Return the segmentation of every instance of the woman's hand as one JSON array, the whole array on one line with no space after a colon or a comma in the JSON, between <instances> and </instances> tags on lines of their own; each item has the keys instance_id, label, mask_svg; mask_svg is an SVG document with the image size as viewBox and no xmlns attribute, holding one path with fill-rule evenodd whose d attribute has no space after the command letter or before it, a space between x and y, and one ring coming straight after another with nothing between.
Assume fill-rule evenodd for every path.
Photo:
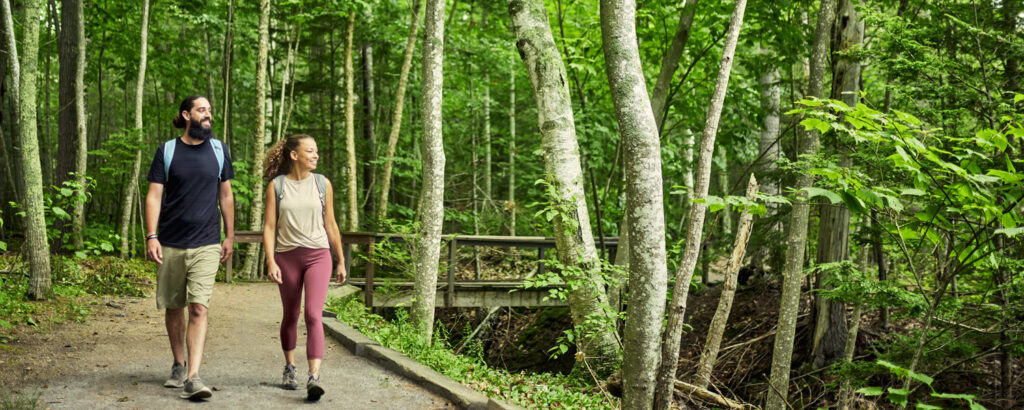
<instances>
[{"instance_id":1,"label":"woman's hand","mask_svg":"<svg viewBox=\"0 0 1024 410\"><path fill-rule=\"evenodd\" d=\"M278 284L283 284L281 274L281 270L278 265L276 263L268 265L267 271L269 279Z\"/></svg>"},{"instance_id":2,"label":"woman's hand","mask_svg":"<svg viewBox=\"0 0 1024 410\"><path fill-rule=\"evenodd\" d=\"M343 259L337 263L335 270L337 278L338 284L344 284L347 279L347 273L345 269L344 263Z\"/></svg>"}]
</instances>

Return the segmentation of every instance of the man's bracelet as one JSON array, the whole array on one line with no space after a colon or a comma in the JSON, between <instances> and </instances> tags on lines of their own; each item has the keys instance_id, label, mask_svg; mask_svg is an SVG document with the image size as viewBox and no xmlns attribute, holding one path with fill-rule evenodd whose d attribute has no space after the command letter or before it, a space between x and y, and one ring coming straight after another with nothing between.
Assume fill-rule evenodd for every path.
<instances>
[{"instance_id":1,"label":"man's bracelet","mask_svg":"<svg viewBox=\"0 0 1024 410\"><path fill-rule=\"evenodd\" d=\"M151 234L146 237L146 239L147 241L151 239L157 239L158 237L158 235L156 234Z\"/></svg>"}]
</instances>

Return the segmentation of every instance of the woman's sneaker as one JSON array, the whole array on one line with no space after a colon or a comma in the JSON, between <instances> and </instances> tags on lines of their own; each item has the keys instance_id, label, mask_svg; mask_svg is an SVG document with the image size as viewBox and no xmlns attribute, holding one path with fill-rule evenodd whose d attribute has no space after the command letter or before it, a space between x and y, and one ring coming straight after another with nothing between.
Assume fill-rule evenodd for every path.
<instances>
[{"instance_id":1,"label":"woman's sneaker","mask_svg":"<svg viewBox=\"0 0 1024 410\"><path fill-rule=\"evenodd\" d=\"M175 362L172 366L171 376L165 381L164 386L170 388L179 388L183 387L184 382L186 378L186 368L184 364Z\"/></svg>"},{"instance_id":2,"label":"woman's sneaker","mask_svg":"<svg viewBox=\"0 0 1024 410\"><path fill-rule=\"evenodd\" d=\"M212 396L212 390L202 382L198 375L195 375L184 382L184 391L181 397L191 400L199 400L208 398Z\"/></svg>"},{"instance_id":3,"label":"woman's sneaker","mask_svg":"<svg viewBox=\"0 0 1024 410\"><path fill-rule=\"evenodd\" d=\"M306 401L318 401L323 394L325 393L324 390L320 384L319 375L310 375L307 384L307 396Z\"/></svg>"},{"instance_id":4,"label":"woman's sneaker","mask_svg":"<svg viewBox=\"0 0 1024 410\"><path fill-rule=\"evenodd\" d=\"M282 388L289 390L296 390L298 385L296 378L296 366L289 364L284 367L283 375Z\"/></svg>"}]
</instances>

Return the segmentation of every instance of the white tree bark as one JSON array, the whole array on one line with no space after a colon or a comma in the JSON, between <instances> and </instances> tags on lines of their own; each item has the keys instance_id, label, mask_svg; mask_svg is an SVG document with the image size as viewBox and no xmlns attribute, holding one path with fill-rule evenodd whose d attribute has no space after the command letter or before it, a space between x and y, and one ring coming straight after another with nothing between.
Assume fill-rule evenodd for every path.
<instances>
[{"instance_id":1,"label":"white tree bark","mask_svg":"<svg viewBox=\"0 0 1024 410\"><path fill-rule=\"evenodd\" d=\"M661 368L659 370L657 388L655 394L655 408L668 409L671 404L681 337L689 288L698 259L706 211L706 203L695 203L690 206L685 247L681 264L676 273L676 278L662 350ZM696 185L694 189L694 199L703 199L707 197L710 181L710 174L717 130L729 82L736 46L742 25L747 0L736 0L725 41L717 78L708 111L699 154ZM632 242L636 243L636 238L631 238Z\"/></svg>"},{"instance_id":2,"label":"white tree bark","mask_svg":"<svg viewBox=\"0 0 1024 410\"><path fill-rule=\"evenodd\" d=\"M564 266L580 268L581 274L565 278L578 284L569 294L570 309L577 336L577 347L587 364L600 375L608 373L620 357L613 326L592 330L583 326L589 315L598 315L608 319L604 307L607 303L606 293L597 271L600 266L591 228L583 187L582 170L565 67L554 41L544 6L541 0L506 0L520 55L526 66L537 102L538 122L542 139L546 176L557 191L557 196L548 200L567 211L553 220L558 259Z\"/></svg>"},{"instance_id":3,"label":"white tree bark","mask_svg":"<svg viewBox=\"0 0 1024 410\"><path fill-rule=\"evenodd\" d=\"M252 175L262 175L264 163L266 131L267 99L267 92L266 85L268 81L268 64L267 60L269 45L269 23L271 8L270 0L261 0L258 30L258 50L257 61L255 115L256 122L253 143L253 153L254 157L251 171ZM251 230L260 230L263 222L264 197L263 193L264 185L262 179L252 187L253 194L249 225ZM248 248L242 271L251 279L258 279L257 259L260 253L260 243L251 243Z\"/></svg>"},{"instance_id":4,"label":"white tree bark","mask_svg":"<svg viewBox=\"0 0 1024 410\"><path fill-rule=\"evenodd\" d=\"M439 264L441 226L443 221L443 201L445 154L443 149L442 116L443 66L444 0L426 0L424 34L421 114L422 124L422 174L423 184L420 194L420 205L421 225L416 250L415 298L411 310L411 317L422 335L425 342L429 344L432 338L436 286Z\"/></svg>"},{"instance_id":5,"label":"white tree bark","mask_svg":"<svg viewBox=\"0 0 1024 410\"><path fill-rule=\"evenodd\" d=\"M509 68L510 76L509 119L508 165L508 203L507 208L509 212L509 227L510 236L516 236L516 222L517 206L515 200L515 175L516 133L516 118L515 69L515 58L513 54L512 63Z\"/></svg>"},{"instance_id":6,"label":"white tree bark","mask_svg":"<svg viewBox=\"0 0 1024 410\"><path fill-rule=\"evenodd\" d=\"M748 210L744 209L741 213L733 246L733 250L727 267L725 280L720 297L719 303L708 330L707 336L697 368L695 379L695 386L706 389L710 383L712 373L719 351L724 333L730 314L737 286L739 270L742 264L748 240L751 232L753 216ZM753 200L758 188L756 178L751 173L746 192L746 198Z\"/></svg>"},{"instance_id":7,"label":"white tree bark","mask_svg":"<svg viewBox=\"0 0 1024 410\"><path fill-rule=\"evenodd\" d=\"M29 299L47 299L51 293L51 278L49 254L43 205L43 184L37 133L36 94L36 82L38 70L38 41L40 8L38 0L26 0L23 4L26 20L23 24L23 47L20 62L14 37L14 28L9 1L3 0L2 4L6 38L14 88L13 96L17 102L17 115L20 125L19 143L20 147L23 182L25 218L25 241L22 246L30 268L30 279L27 294Z\"/></svg>"},{"instance_id":8,"label":"white tree bark","mask_svg":"<svg viewBox=\"0 0 1024 410\"><path fill-rule=\"evenodd\" d=\"M354 74L352 58L353 36L355 20L355 11L349 11L348 26L346 34L345 65L345 78L346 90L345 113L347 186L348 231L359 231L357 176L357 167L355 151L354 130Z\"/></svg>"},{"instance_id":9,"label":"white tree bark","mask_svg":"<svg viewBox=\"0 0 1024 410\"><path fill-rule=\"evenodd\" d=\"M149 16L149 0L142 0L142 9L140 59L135 94L135 114L134 127L137 134L137 142L141 144L143 140L143 123L142 116L145 74L147 61ZM137 149L131 171L125 191L125 197L122 208L121 229L121 242L120 255L123 259L128 256L129 246L128 242L131 217L133 211L134 197L137 193L141 162L141 149Z\"/></svg>"},{"instance_id":10,"label":"white tree bark","mask_svg":"<svg viewBox=\"0 0 1024 410\"><path fill-rule=\"evenodd\" d=\"M390 130L385 152L385 160L379 180L381 185L376 209L378 221L382 221L386 218L394 156L400 134L404 105L405 91L408 84L408 78L412 63L412 58L415 47L419 25L419 20L423 4L421 0L414 0L412 6L412 14L409 35L407 39L399 81L395 96L394 113L392 117Z\"/></svg>"},{"instance_id":11,"label":"white tree bark","mask_svg":"<svg viewBox=\"0 0 1024 410\"><path fill-rule=\"evenodd\" d=\"M624 152L623 159L627 196L625 219L629 221L629 304L624 331L624 356L622 371L624 408L649 408L653 400L655 380L660 358L661 324L664 317L664 305L667 289L667 277L664 212L659 133L649 100L639 55L635 24L635 2L631 0L602 0L600 6L601 26L606 68Z\"/></svg>"},{"instance_id":12,"label":"white tree bark","mask_svg":"<svg viewBox=\"0 0 1024 410\"><path fill-rule=\"evenodd\" d=\"M786 409L796 323L799 307L808 224L809 208L808 198L804 189L811 186L813 182L812 175L802 171L798 176L794 188L796 192L788 225L786 259L783 274L783 285L779 317L773 351L773 355L768 394L765 406L767 410L781 410ZM836 0L821 0L809 66L810 71L807 90L809 98L822 96L829 40L832 23L835 17ZM818 133L813 129L805 133L801 154L812 155L817 153L820 143Z\"/></svg>"},{"instance_id":13,"label":"white tree bark","mask_svg":"<svg viewBox=\"0 0 1024 410\"><path fill-rule=\"evenodd\" d=\"M685 8L680 17L675 34L670 45L663 58L657 80L651 96L650 101L656 122L659 135L663 129L666 108L668 101L668 93L671 86L671 82L678 67L680 59L688 41L694 17L699 0L692 0L684 3Z\"/></svg>"}]
</instances>

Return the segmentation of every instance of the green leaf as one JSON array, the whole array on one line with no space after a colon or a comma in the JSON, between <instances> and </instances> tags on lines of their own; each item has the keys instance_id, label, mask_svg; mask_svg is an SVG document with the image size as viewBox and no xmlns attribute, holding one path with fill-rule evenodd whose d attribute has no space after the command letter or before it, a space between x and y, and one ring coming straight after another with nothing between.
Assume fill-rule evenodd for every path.
<instances>
[{"instance_id":1,"label":"green leaf","mask_svg":"<svg viewBox=\"0 0 1024 410\"><path fill-rule=\"evenodd\" d=\"M828 123L819 119L815 118L807 118L799 123L804 126L805 130L809 130L813 128L818 130L822 134L826 133L831 127Z\"/></svg>"},{"instance_id":2,"label":"green leaf","mask_svg":"<svg viewBox=\"0 0 1024 410\"><path fill-rule=\"evenodd\" d=\"M1000 221L1004 228L1015 228L1017 225L1016 221L1012 213L1005 213L1000 217Z\"/></svg>"},{"instance_id":3,"label":"green leaf","mask_svg":"<svg viewBox=\"0 0 1024 410\"><path fill-rule=\"evenodd\" d=\"M56 218L63 220L69 220L71 216L67 213L61 208L56 206L51 208L53 213Z\"/></svg>"},{"instance_id":4,"label":"green leaf","mask_svg":"<svg viewBox=\"0 0 1024 410\"><path fill-rule=\"evenodd\" d=\"M867 396L878 396L883 395L884 391L882 387L865 387L855 391L855 393L861 394Z\"/></svg>"},{"instance_id":5,"label":"green leaf","mask_svg":"<svg viewBox=\"0 0 1024 410\"><path fill-rule=\"evenodd\" d=\"M932 393L931 396L936 398L943 399L953 399L972 400L977 396L969 394L942 393Z\"/></svg>"},{"instance_id":6,"label":"green leaf","mask_svg":"<svg viewBox=\"0 0 1024 410\"><path fill-rule=\"evenodd\" d=\"M825 189L813 187L808 187L803 190L808 194L808 200L819 196L824 196L829 200L831 204L835 204L843 201L843 199L837 194L831 191Z\"/></svg>"},{"instance_id":7,"label":"green leaf","mask_svg":"<svg viewBox=\"0 0 1024 410\"><path fill-rule=\"evenodd\" d=\"M980 404L972 401L970 403L970 409L973 410L987 410L987 408Z\"/></svg>"},{"instance_id":8,"label":"green leaf","mask_svg":"<svg viewBox=\"0 0 1024 410\"><path fill-rule=\"evenodd\" d=\"M1008 237L1012 238L1023 233L1024 233L1024 226L1013 228L1002 228L995 230L995 234L1003 234Z\"/></svg>"},{"instance_id":9,"label":"green leaf","mask_svg":"<svg viewBox=\"0 0 1024 410\"><path fill-rule=\"evenodd\" d=\"M841 194L843 201L848 209L852 212L860 214L865 213L866 209L861 199L853 195L848 191L843 191Z\"/></svg>"},{"instance_id":10,"label":"green leaf","mask_svg":"<svg viewBox=\"0 0 1024 410\"><path fill-rule=\"evenodd\" d=\"M909 377L912 379L925 384L929 386L933 383L934 379L931 377L924 374L918 373L913 371L909 371Z\"/></svg>"},{"instance_id":11,"label":"green leaf","mask_svg":"<svg viewBox=\"0 0 1024 410\"><path fill-rule=\"evenodd\" d=\"M927 194L922 190L914 188L903 188L901 189L900 190L900 195L915 196L923 196Z\"/></svg>"},{"instance_id":12,"label":"green leaf","mask_svg":"<svg viewBox=\"0 0 1024 410\"><path fill-rule=\"evenodd\" d=\"M1016 93L1015 93L1013 101L1014 105L1015 104L1019 103L1021 100L1024 100L1024 94Z\"/></svg>"},{"instance_id":13,"label":"green leaf","mask_svg":"<svg viewBox=\"0 0 1024 410\"><path fill-rule=\"evenodd\" d=\"M916 409L927 410L941 410L942 408L943 407L931 405L920 402L917 402L915 406Z\"/></svg>"}]
</instances>

